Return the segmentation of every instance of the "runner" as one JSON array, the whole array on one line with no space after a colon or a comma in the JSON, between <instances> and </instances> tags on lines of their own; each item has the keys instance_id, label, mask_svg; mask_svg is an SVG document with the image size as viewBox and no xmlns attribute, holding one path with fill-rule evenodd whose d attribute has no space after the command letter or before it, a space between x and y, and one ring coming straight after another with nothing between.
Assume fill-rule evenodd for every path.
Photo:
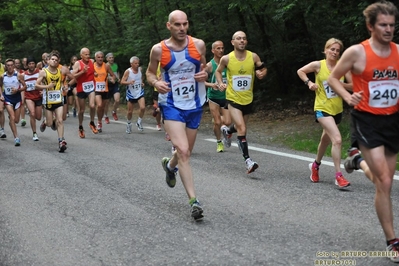
<instances>
[{"instance_id":1,"label":"runner","mask_svg":"<svg viewBox=\"0 0 399 266\"><path fill-rule=\"evenodd\" d=\"M139 112L138 119L136 125L139 131L143 132L142 120L145 110L144 85L144 78L142 74L141 68L139 65L140 62L138 56L134 56L130 58L130 63L131 67L126 70L120 82L121 85L127 85L126 89L127 111L127 116L126 133L130 135L132 128L131 120L133 111L134 103L138 103L139 107Z\"/></svg>"},{"instance_id":2,"label":"runner","mask_svg":"<svg viewBox=\"0 0 399 266\"><path fill-rule=\"evenodd\" d=\"M87 48L82 48L80 52L81 60L74 63L72 73L76 80L77 84L76 89L78 102L78 106L79 134L80 138L85 138L85 133L82 125L85 109L85 105L86 97L89 101L90 115L90 121L89 125L93 133L95 134L99 133L94 123L95 111L95 97L94 88L95 84L94 77L94 66L93 62L90 58L90 50Z\"/></svg>"},{"instance_id":3,"label":"runner","mask_svg":"<svg viewBox=\"0 0 399 266\"><path fill-rule=\"evenodd\" d=\"M95 77L95 98L97 106L97 116L98 120L97 127L98 132L102 132L102 120L104 113L104 107L108 101L108 92L109 92L107 79L108 81L108 74L114 83L116 78L109 65L104 63L104 56L103 52L99 51L95 53L95 61L94 65Z\"/></svg>"},{"instance_id":4,"label":"runner","mask_svg":"<svg viewBox=\"0 0 399 266\"><path fill-rule=\"evenodd\" d=\"M108 81L108 86L109 92L108 99L109 99L113 98L114 100L112 112L112 115L115 121L119 120L118 119L117 112L119 106L120 100L120 94L119 87L120 77L118 64L114 62L114 57L113 53L108 53L106 56L107 63L111 68L113 72L116 77L116 79L114 83L109 78ZM110 101L108 101L105 106L104 112L105 112L104 116L105 124L109 124L108 112L109 106Z\"/></svg>"},{"instance_id":5,"label":"runner","mask_svg":"<svg viewBox=\"0 0 399 266\"><path fill-rule=\"evenodd\" d=\"M75 94L76 94L76 83L75 83L68 88L67 97L67 107L68 113L67 111L67 116L69 116L69 106L73 106L72 109L73 117L76 117L77 115L77 102ZM78 59L77 56L72 56L70 59L69 70L72 74L73 66ZM67 79L68 84L71 81Z\"/></svg>"},{"instance_id":6,"label":"runner","mask_svg":"<svg viewBox=\"0 0 399 266\"><path fill-rule=\"evenodd\" d=\"M165 130L169 133L172 143L177 149L171 158L164 157L162 160L162 166L166 173L166 181L169 187L174 187L176 183L177 164L179 166L181 179L189 199L189 203L191 207L191 216L196 220L201 220L203 217L203 209L196 197L193 176L190 164L190 157L195 141L202 114L202 106L205 102L206 98L206 91L204 82L207 80L207 74L204 70L206 63L206 47L202 40L187 35L189 24L187 16L183 11L175 10L169 14L169 18L167 23L167 27L172 37L153 46L150 55L150 60L147 72L147 80L152 86L156 87L159 93L159 103L164 121ZM157 78L157 69L160 62L162 81Z\"/></svg>"},{"instance_id":7,"label":"runner","mask_svg":"<svg viewBox=\"0 0 399 266\"><path fill-rule=\"evenodd\" d=\"M5 116L4 115L4 102L2 101L0 101L0 139L5 139L6 137L6 135L4 131ZM0 53L0 76L4 76L3 75L6 70L5 65L2 63L1 62L2 60L1 55Z\"/></svg>"},{"instance_id":8,"label":"runner","mask_svg":"<svg viewBox=\"0 0 399 266\"><path fill-rule=\"evenodd\" d=\"M45 114L47 123L46 126L52 126L53 122L53 118L55 115L56 128L58 135L58 151L62 153L67 149L67 144L65 140L64 135L63 112L64 114L63 105L64 105L62 93L63 88L67 91L67 87L63 87L62 81L62 75L68 76L71 81L73 79L73 75L64 67L60 69L59 64L60 57L58 53L52 52L49 57L48 67L44 68L40 70L38 79L36 81L36 88L43 91L43 103L45 110Z\"/></svg>"},{"instance_id":9,"label":"runner","mask_svg":"<svg viewBox=\"0 0 399 266\"><path fill-rule=\"evenodd\" d=\"M26 124L25 113L26 113L25 100L25 91L21 91L22 104L22 108L20 113L21 119L21 125L23 128ZM21 60L19 59L14 59L15 70L19 73L22 74L25 72L21 63Z\"/></svg>"},{"instance_id":10,"label":"runner","mask_svg":"<svg viewBox=\"0 0 399 266\"><path fill-rule=\"evenodd\" d=\"M42 117L42 98L41 91L37 90L35 86L37 80L39 76L39 69L36 68L36 63L34 58L30 57L26 59L27 61L28 70L24 74L24 78L26 85L25 100L29 111L30 119L30 123L33 135L33 141L40 141L36 132L36 120L40 121Z\"/></svg>"},{"instance_id":11,"label":"runner","mask_svg":"<svg viewBox=\"0 0 399 266\"><path fill-rule=\"evenodd\" d=\"M340 54L343 50L343 44L339 39L331 38L326 42L324 50L325 59L318 61L314 61L304 66L297 71L298 75L309 89L315 92L316 97L314 105L315 121L321 125L323 130L319 144L315 161L309 164L309 168L311 172L310 180L315 183L319 182L319 168L323 157L328 146L332 143L331 152L335 169L335 184L341 189L350 186L350 182L347 181L343 175L340 168L341 160L341 150L342 138L338 126L342 119L343 105L342 98L337 95L330 87L327 82L328 77L338 61ZM352 91L351 75L349 71L345 76L347 83L343 83L345 89ZM307 74L314 73L316 78L314 82L310 81ZM341 77L339 81L344 82L344 77Z\"/></svg>"},{"instance_id":12,"label":"runner","mask_svg":"<svg viewBox=\"0 0 399 266\"><path fill-rule=\"evenodd\" d=\"M205 82L205 84L208 88L207 90L207 94L210 111L212 115L214 124L213 129L217 142L217 152L224 152L224 144L222 141L222 132L221 128L229 129L226 125L231 125L231 120L229 112L227 108L226 98L226 94L225 90L220 91L217 82L216 84L215 72L222 56L224 55L224 45L222 41L215 41L212 45L212 52L214 56L211 61L207 63L206 71L211 74L208 76L210 77L209 82ZM226 72L225 68L222 73L222 79L224 84L227 84ZM225 144L230 148L231 142Z\"/></svg>"},{"instance_id":13,"label":"runner","mask_svg":"<svg viewBox=\"0 0 399 266\"><path fill-rule=\"evenodd\" d=\"M18 136L16 124L19 122L22 103L21 91L25 91L26 87L23 74L19 73L15 70L15 65L13 59L6 59L6 71L0 78L0 88L3 89L0 99L4 103L9 116L9 124L14 137L15 146L20 146L20 140Z\"/></svg>"},{"instance_id":14,"label":"runner","mask_svg":"<svg viewBox=\"0 0 399 266\"><path fill-rule=\"evenodd\" d=\"M160 109L158 103L158 96L159 94L156 88L154 86L153 95L152 93L153 105L153 114L151 114L155 117L157 125L156 124L156 128L159 132L160 131L162 130L161 123L161 114ZM159 79L161 79L161 75L160 66L158 66L157 73L158 80Z\"/></svg>"},{"instance_id":15,"label":"runner","mask_svg":"<svg viewBox=\"0 0 399 266\"><path fill-rule=\"evenodd\" d=\"M345 51L330 76L328 82L335 92L339 94L349 105L354 106L354 110L351 113L352 146L360 148L363 157L371 171L375 190L375 204L376 212L385 235L387 251L394 251L389 258L395 262L399 262L399 240L395 234L393 222L393 215L391 194L394 175L397 162L397 154L399 150L399 107L398 103L399 79L399 45L392 42L395 30L396 19L399 15L398 9L392 2L384 1L369 5L363 12L366 21L366 25L371 37L359 44L353 45ZM352 72L353 86L353 94L348 93L339 79L348 71ZM359 168L359 157L353 152L351 160L350 168Z\"/></svg>"},{"instance_id":16,"label":"runner","mask_svg":"<svg viewBox=\"0 0 399 266\"><path fill-rule=\"evenodd\" d=\"M221 129L224 136L224 142L227 143L231 142L231 134L237 132L237 140L238 146L244 158L248 174L254 171L258 168L258 164L251 159L249 155L247 139L246 139L248 116L252 113L253 101L253 86L255 74L258 79L262 79L267 75L267 70L264 64L256 53L253 53L246 49L247 42L247 38L245 33L241 31L237 31L232 37L232 44L235 50L220 59L220 63L215 74L220 91L226 90L226 98L230 115L234 123L229 128L225 127ZM222 72L227 67L227 84L223 83L223 79Z\"/></svg>"},{"instance_id":17,"label":"runner","mask_svg":"<svg viewBox=\"0 0 399 266\"><path fill-rule=\"evenodd\" d=\"M48 66L49 54L45 52L45 53L42 54L42 61L37 63L37 68L41 70L41 69L46 67Z\"/></svg>"}]
</instances>

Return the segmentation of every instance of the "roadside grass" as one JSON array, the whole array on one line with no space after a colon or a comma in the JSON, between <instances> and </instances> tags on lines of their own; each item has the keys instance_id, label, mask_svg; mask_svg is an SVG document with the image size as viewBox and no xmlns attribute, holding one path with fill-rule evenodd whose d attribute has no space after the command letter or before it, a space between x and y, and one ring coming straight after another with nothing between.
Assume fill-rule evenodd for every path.
<instances>
[{"instance_id":1,"label":"roadside grass","mask_svg":"<svg viewBox=\"0 0 399 266\"><path fill-rule=\"evenodd\" d=\"M297 132L290 134L281 135L275 138L272 142L281 143L285 146L295 150L301 151L305 151L316 155L318 146L322 132L321 126L316 126L308 128L306 132ZM350 123L349 119L343 119L339 126L341 134L342 141L341 158L344 159L347 157L347 150L350 146ZM325 156L331 157L331 143L326 151Z\"/></svg>"},{"instance_id":2,"label":"roadside grass","mask_svg":"<svg viewBox=\"0 0 399 266\"><path fill-rule=\"evenodd\" d=\"M285 146L294 150L305 151L314 154L316 157L318 145L322 132L321 126L309 127L306 132L296 132L291 134L281 135L275 138L273 142L277 143L281 143ZM350 115L345 113L339 126L340 131L342 140L341 157L344 160L347 156L347 149L351 146L350 135ZM325 156L331 157L331 143L326 151ZM399 157L398 157L396 166L396 170L399 171Z\"/></svg>"}]
</instances>

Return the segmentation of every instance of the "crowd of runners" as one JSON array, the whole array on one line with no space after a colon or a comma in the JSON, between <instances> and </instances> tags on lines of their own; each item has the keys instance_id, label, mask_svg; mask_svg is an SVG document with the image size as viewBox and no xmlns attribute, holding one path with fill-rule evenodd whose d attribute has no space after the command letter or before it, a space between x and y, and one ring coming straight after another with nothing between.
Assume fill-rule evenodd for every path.
<instances>
[{"instance_id":1,"label":"crowd of runners","mask_svg":"<svg viewBox=\"0 0 399 266\"><path fill-rule=\"evenodd\" d=\"M63 122L69 115L70 105L74 117L78 117L77 132L80 138L86 138L83 123L86 104L89 108L89 128L95 134L103 132L103 121L109 124L108 109L112 99L112 119L119 120L117 112L120 99L120 86L126 86L127 115L126 133L131 134L134 104L138 103L137 130L143 131L142 119L145 112L144 88L146 81L153 89L153 112L157 130L165 129L166 137L173 145L172 156L162 158L161 163L166 175L166 182L169 187L175 187L178 172L188 197L192 216L197 221L203 219L203 209L196 195L190 158L202 116L204 103L208 101L214 124L213 132L216 138L216 152L223 152L225 148L229 148L234 134L248 174L254 172L260 165L249 156L247 137L248 116L253 112L253 98L254 80L266 78L267 68L258 55L246 49L248 43L246 33L242 31L235 31L230 41L234 49L225 56L223 40L215 40L210 47L214 57L206 62L206 46L203 40L187 35L189 23L184 11L176 10L170 13L166 26L170 33L170 37L154 45L151 50L148 69L143 73L138 56L132 56L129 61L131 66L121 75L112 53L95 52L92 60L89 48L81 48L79 61L76 56L71 57L68 67L60 65L60 54L56 51L44 53L40 62L30 57L22 59L5 59L5 65L1 65L0 85L2 92L0 104L0 138L6 138L4 127L4 108L8 114L16 147L21 145L16 125L26 126L25 113L29 114L33 141L39 141L39 136L36 130L36 120L41 122L39 128L42 133L47 127L58 132L58 151L63 152L67 149ZM390 196L399 148L399 75L399 46L392 42L398 10L392 3L384 1L369 5L363 12L371 38L344 51L343 43L335 38L328 39L324 48L325 59L311 62L298 70L298 76L315 96L315 120L323 129L315 161L309 165L311 183L319 182L319 171L324 154L330 143L335 170L335 185L342 190L351 185L340 170L342 141L338 125L342 120L343 100L355 109L351 112L352 132L352 147L348 147L348 157L344 163L347 174L360 168L376 187L375 208L386 238L388 251L399 251L399 240L394 233L392 207ZM316 78L313 82L308 77L308 73L314 73ZM390 258L399 263L399 254Z\"/></svg>"}]
</instances>

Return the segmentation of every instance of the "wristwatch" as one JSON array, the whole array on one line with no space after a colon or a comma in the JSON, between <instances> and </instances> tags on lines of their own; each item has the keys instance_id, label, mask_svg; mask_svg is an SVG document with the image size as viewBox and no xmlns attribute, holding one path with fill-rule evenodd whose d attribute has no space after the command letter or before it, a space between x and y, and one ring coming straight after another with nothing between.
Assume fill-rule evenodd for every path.
<instances>
[{"instance_id":1,"label":"wristwatch","mask_svg":"<svg viewBox=\"0 0 399 266\"><path fill-rule=\"evenodd\" d=\"M311 81L309 79L305 81L304 84L307 85L309 85L307 84Z\"/></svg>"}]
</instances>

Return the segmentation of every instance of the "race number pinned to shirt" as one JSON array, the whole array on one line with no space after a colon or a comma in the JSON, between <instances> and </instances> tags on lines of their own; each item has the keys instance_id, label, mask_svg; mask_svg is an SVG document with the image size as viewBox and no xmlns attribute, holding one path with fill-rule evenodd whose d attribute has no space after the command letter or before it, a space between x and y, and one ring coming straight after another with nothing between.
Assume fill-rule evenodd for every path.
<instances>
[{"instance_id":1,"label":"race number pinned to shirt","mask_svg":"<svg viewBox=\"0 0 399 266\"><path fill-rule=\"evenodd\" d=\"M89 93L93 91L94 89L94 83L93 81L89 81L87 82L83 82L82 85L83 90L85 93Z\"/></svg>"},{"instance_id":2,"label":"race number pinned to shirt","mask_svg":"<svg viewBox=\"0 0 399 266\"><path fill-rule=\"evenodd\" d=\"M324 90L328 99L335 98L339 96L332 90L332 89L327 82L328 81L323 81L323 84Z\"/></svg>"},{"instance_id":3,"label":"race number pinned to shirt","mask_svg":"<svg viewBox=\"0 0 399 266\"><path fill-rule=\"evenodd\" d=\"M4 90L5 95L12 95L12 87L5 87Z\"/></svg>"},{"instance_id":4,"label":"race number pinned to shirt","mask_svg":"<svg viewBox=\"0 0 399 266\"><path fill-rule=\"evenodd\" d=\"M173 94L173 98L175 102L192 100L194 98L195 94L195 80L193 79L185 79L187 80L183 80L171 81L171 86Z\"/></svg>"},{"instance_id":5,"label":"race number pinned to shirt","mask_svg":"<svg viewBox=\"0 0 399 266\"><path fill-rule=\"evenodd\" d=\"M49 90L51 91L47 91L47 104L56 104L61 103L62 100L61 95L61 91L59 90Z\"/></svg>"},{"instance_id":6,"label":"race number pinned to shirt","mask_svg":"<svg viewBox=\"0 0 399 266\"><path fill-rule=\"evenodd\" d=\"M233 90L238 91L245 91L251 89L252 75L233 75L232 80Z\"/></svg>"},{"instance_id":7,"label":"race number pinned to shirt","mask_svg":"<svg viewBox=\"0 0 399 266\"><path fill-rule=\"evenodd\" d=\"M104 92L106 90L106 86L105 82L98 82L97 80L96 85L95 91L98 92Z\"/></svg>"},{"instance_id":8,"label":"race number pinned to shirt","mask_svg":"<svg viewBox=\"0 0 399 266\"><path fill-rule=\"evenodd\" d=\"M368 84L370 98L369 96L369 106L377 108L384 108L391 107L397 104L398 102L399 80L381 80L377 81L370 81Z\"/></svg>"},{"instance_id":9,"label":"race number pinned to shirt","mask_svg":"<svg viewBox=\"0 0 399 266\"><path fill-rule=\"evenodd\" d=\"M26 91L31 91L35 90L35 81L27 81L26 84Z\"/></svg>"}]
</instances>

